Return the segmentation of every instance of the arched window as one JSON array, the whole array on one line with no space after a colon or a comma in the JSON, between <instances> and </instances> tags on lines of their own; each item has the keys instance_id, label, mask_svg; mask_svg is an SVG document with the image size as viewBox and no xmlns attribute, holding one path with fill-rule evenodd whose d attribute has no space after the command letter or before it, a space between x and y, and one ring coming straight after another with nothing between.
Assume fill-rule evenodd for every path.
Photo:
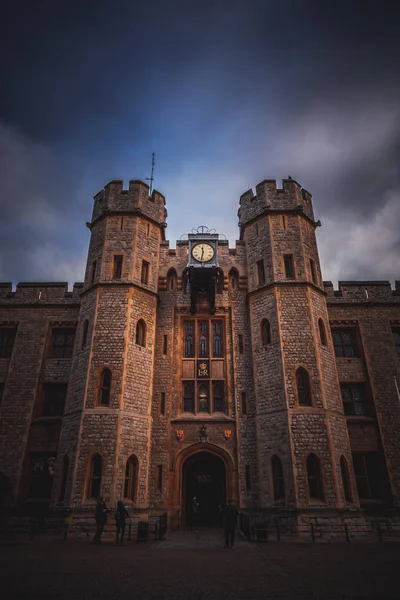
<instances>
[{"instance_id":1,"label":"arched window","mask_svg":"<svg viewBox=\"0 0 400 600\"><path fill-rule=\"evenodd\" d=\"M271 330L270 323L268 319L263 319L261 322L261 338L262 346L265 346L271 343Z\"/></svg>"},{"instance_id":2,"label":"arched window","mask_svg":"<svg viewBox=\"0 0 400 600\"><path fill-rule=\"evenodd\" d=\"M352 502L352 498L350 482L348 466L347 462L344 456L342 454L340 461L340 465L342 480L343 488L344 490L345 500L350 503Z\"/></svg>"},{"instance_id":3,"label":"arched window","mask_svg":"<svg viewBox=\"0 0 400 600\"><path fill-rule=\"evenodd\" d=\"M321 343L323 345L327 345L326 332L324 323L322 319L320 318L318 321L319 334Z\"/></svg>"},{"instance_id":4,"label":"arched window","mask_svg":"<svg viewBox=\"0 0 400 600\"><path fill-rule=\"evenodd\" d=\"M112 381L112 375L110 370L107 368L102 371L101 383L100 394L99 404L105 406L109 406L110 402L111 385Z\"/></svg>"},{"instance_id":5,"label":"arched window","mask_svg":"<svg viewBox=\"0 0 400 600\"><path fill-rule=\"evenodd\" d=\"M90 470L89 493L89 498L97 500L101 495L102 472L103 464L102 457L97 454L92 457L91 461Z\"/></svg>"},{"instance_id":6,"label":"arched window","mask_svg":"<svg viewBox=\"0 0 400 600\"><path fill-rule=\"evenodd\" d=\"M185 358L190 358L194 357L194 323L195 322L191 321L184 324L184 354Z\"/></svg>"},{"instance_id":7,"label":"arched window","mask_svg":"<svg viewBox=\"0 0 400 600\"><path fill-rule=\"evenodd\" d=\"M82 339L81 347L84 348L87 344L88 328L89 324L88 319L85 319L84 324L83 322Z\"/></svg>"},{"instance_id":8,"label":"arched window","mask_svg":"<svg viewBox=\"0 0 400 600\"><path fill-rule=\"evenodd\" d=\"M137 479L138 465L137 458L133 455L128 458L126 465L125 471L124 486L124 498L129 500L133 502L135 501L136 485Z\"/></svg>"},{"instance_id":9,"label":"arched window","mask_svg":"<svg viewBox=\"0 0 400 600\"><path fill-rule=\"evenodd\" d=\"M282 463L278 456L274 455L271 460L272 471L273 479L273 497L275 503L285 498L284 483Z\"/></svg>"},{"instance_id":10,"label":"arched window","mask_svg":"<svg viewBox=\"0 0 400 600\"><path fill-rule=\"evenodd\" d=\"M189 270L187 269L185 269L182 275L182 290L183 294L189 294L190 292L190 287Z\"/></svg>"},{"instance_id":11,"label":"arched window","mask_svg":"<svg viewBox=\"0 0 400 600\"><path fill-rule=\"evenodd\" d=\"M216 292L217 294L221 294L223 293L224 283L224 274L222 270L221 269L217 269L216 278Z\"/></svg>"},{"instance_id":12,"label":"arched window","mask_svg":"<svg viewBox=\"0 0 400 600\"><path fill-rule=\"evenodd\" d=\"M311 453L307 458L307 477L309 496L309 500L317 500L324 501L324 494L322 480L321 467L320 462L317 456Z\"/></svg>"},{"instance_id":13,"label":"arched window","mask_svg":"<svg viewBox=\"0 0 400 600\"><path fill-rule=\"evenodd\" d=\"M239 276L238 271L234 268L232 268L229 273L229 289L232 290L237 290L238 288L239 280Z\"/></svg>"},{"instance_id":14,"label":"arched window","mask_svg":"<svg viewBox=\"0 0 400 600\"><path fill-rule=\"evenodd\" d=\"M171 290L176 290L177 286L177 274L175 270L176 269L170 269L167 275L167 289L173 291Z\"/></svg>"},{"instance_id":15,"label":"arched window","mask_svg":"<svg viewBox=\"0 0 400 600\"><path fill-rule=\"evenodd\" d=\"M65 497L66 488L68 476L69 466L69 461L68 456L65 455L63 459L62 468L61 488L60 489L59 502L63 501Z\"/></svg>"},{"instance_id":16,"label":"arched window","mask_svg":"<svg viewBox=\"0 0 400 600\"><path fill-rule=\"evenodd\" d=\"M135 343L140 346L145 347L146 343L146 325L143 319L140 319L137 323L136 328Z\"/></svg>"},{"instance_id":17,"label":"arched window","mask_svg":"<svg viewBox=\"0 0 400 600\"><path fill-rule=\"evenodd\" d=\"M212 323L213 346L213 358L223 357L222 344L222 322L216 321Z\"/></svg>"},{"instance_id":18,"label":"arched window","mask_svg":"<svg viewBox=\"0 0 400 600\"><path fill-rule=\"evenodd\" d=\"M310 382L309 375L307 371L303 367L299 367L296 372L296 381L299 405L304 406L311 406L312 404Z\"/></svg>"}]
</instances>

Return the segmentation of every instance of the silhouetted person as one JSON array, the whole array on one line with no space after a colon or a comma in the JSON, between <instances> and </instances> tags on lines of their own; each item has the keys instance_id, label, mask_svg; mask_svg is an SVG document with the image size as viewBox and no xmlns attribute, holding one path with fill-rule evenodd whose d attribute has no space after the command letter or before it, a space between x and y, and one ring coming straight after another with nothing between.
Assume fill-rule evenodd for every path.
<instances>
[{"instance_id":1,"label":"silhouetted person","mask_svg":"<svg viewBox=\"0 0 400 600\"><path fill-rule=\"evenodd\" d=\"M117 507L115 515L117 532L116 536L116 541L117 545L123 543L124 535L125 531L126 517L129 518L129 514L126 509L122 501L117 501Z\"/></svg>"},{"instance_id":2,"label":"silhouetted person","mask_svg":"<svg viewBox=\"0 0 400 600\"><path fill-rule=\"evenodd\" d=\"M235 531L237 524L238 510L234 503L232 499L230 499L228 505L225 507L224 512L225 539L225 547L234 549L234 541Z\"/></svg>"},{"instance_id":3,"label":"silhouetted person","mask_svg":"<svg viewBox=\"0 0 400 600\"><path fill-rule=\"evenodd\" d=\"M198 528L199 502L198 504L197 499L195 495L192 499L191 504L191 519L192 531L197 530Z\"/></svg>"},{"instance_id":4,"label":"silhouetted person","mask_svg":"<svg viewBox=\"0 0 400 600\"><path fill-rule=\"evenodd\" d=\"M97 503L95 510L96 530L94 538L93 543L100 543L104 527L107 520L107 513L109 512L103 498L104 497L100 497Z\"/></svg>"}]
</instances>

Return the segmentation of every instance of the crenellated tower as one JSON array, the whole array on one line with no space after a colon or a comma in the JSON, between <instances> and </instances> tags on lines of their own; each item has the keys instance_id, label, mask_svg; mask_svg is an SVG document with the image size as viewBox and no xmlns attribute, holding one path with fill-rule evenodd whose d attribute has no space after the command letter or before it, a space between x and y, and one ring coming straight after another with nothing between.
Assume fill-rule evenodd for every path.
<instances>
[{"instance_id":1,"label":"crenellated tower","mask_svg":"<svg viewBox=\"0 0 400 600\"><path fill-rule=\"evenodd\" d=\"M94 208L91 222L87 224L91 233L84 284L81 296L81 307L77 331L77 340L72 367L73 377L70 383L58 456L58 475L62 479L63 457L68 456L73 463L66 484L66 501L70 507L92 507L100 491L111 506L122 497L140 507L147 507L148 472L151 420L150 400L152 392L154 347L156 320L159 252L166 224L165 198L155 190L150 197L148 185L140 181L130 181L128 190L124 190L122 181L112 181L94 197Z\"/></svg>"},{"instance_id":2,"label":"crenellated tower","mask_svg":"<svg viewBox=\"0 0 400 600\"><path fill-rule=\"evenodd\" d=\"M292 179L285 179L282 189L278 189L275 180L265 180L256 186L256 195L250 190L241 196L239 212L241 239L245 242L247 255L249 304L255 383L257 435L261 494L260 506L264 508L284 504L292 508L319 507L345 507L346 501L341 480L341 457L345 460L353 498L358 498L352 466L350 445L342 403L319 260L315 231L319 223L314 218L311 195Z\"/></svg>"}]
</instances>

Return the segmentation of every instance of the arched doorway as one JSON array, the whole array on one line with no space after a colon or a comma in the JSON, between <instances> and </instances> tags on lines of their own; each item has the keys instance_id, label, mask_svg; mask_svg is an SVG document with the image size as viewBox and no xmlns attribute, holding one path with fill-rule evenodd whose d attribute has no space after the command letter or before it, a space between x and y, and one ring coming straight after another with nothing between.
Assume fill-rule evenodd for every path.
<instances>
[{"instance_id":1,"label":"arched doorway","mask_svg":"<svg viewBox=\"0 0 400 600\"><path fill-rule=\"evenodd\" d=\"M182 469L182 491L183 493L182 504L185 510L185 517L186 525L190 524L191 508L193 496L196 496L199 506L199 510L198 521L200 526L217 526L221 524L221 513L219 506L226 503L226 471L224 461L216 455L206 451L200 451L188 457L183 464Z\"/></svg>"}]
</instances>

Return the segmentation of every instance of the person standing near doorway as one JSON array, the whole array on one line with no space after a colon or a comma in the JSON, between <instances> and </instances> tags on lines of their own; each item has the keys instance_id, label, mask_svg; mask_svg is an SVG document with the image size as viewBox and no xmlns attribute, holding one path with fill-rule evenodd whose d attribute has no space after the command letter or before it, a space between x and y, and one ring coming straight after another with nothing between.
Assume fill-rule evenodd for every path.
<instances>
[{"instance_id":1,"label":"person standing near doorway","mask_svg":"<svg viewBox=\"0 0 400 600\"><path fill-rule=\"evenodd\" d=\"M238 510L232 499L229 499L228 505L224 508L224 516L225 538L225 547L233 549L234 548L234 544L235 530L237 526Z\"/></svg>"},{"instance_id":2,"label":"person standing near doorway","mask_svg":"<svg viewBox=\"0 0 400 600\"><path fill-rule=\"evenodd\" d=\"M129 518L129 514L125 507L124 503L121 500L117 502L117 507L115 515L116 525L116 544L123 544L124 535L125 531L126 517Z\"/></svg>"},{"instance_id":3,"label":"person standing near doorway","mask_svg":"<svg viewBox=\"0 0 400 600\"><path fill-rule=\"evenodd\" d=\"M103 530L107 520L107 514L109 511L107 507L103 497L100 497L97 503L95 511L96 530L93 542L94 544L100 543Z\"/></svg>"},{"instance_id":4,"label":"person standing near doorway","mask_svg":"<svg viewBox=\"0 0 400 600\"><path fill-rule=\"evenodd\" d=\"M191 517L192 531L198 530L198 524L199 508L199 504L197 501L197 497L193 496L191 503Z\"/></svg>"}]
</instances>

